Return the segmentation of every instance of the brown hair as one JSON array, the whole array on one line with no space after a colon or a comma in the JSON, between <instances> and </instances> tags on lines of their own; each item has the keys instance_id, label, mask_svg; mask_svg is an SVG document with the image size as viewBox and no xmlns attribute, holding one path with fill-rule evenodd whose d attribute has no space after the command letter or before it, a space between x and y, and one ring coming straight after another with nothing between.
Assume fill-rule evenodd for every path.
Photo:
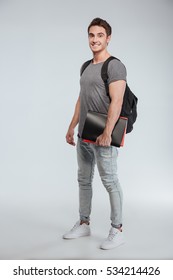
<instances>
[{"instance_id":1,"label":"brown hair","mask_svg":"<svg viewBox=\"0 0 173 280\"><path fill-rule=\"evenodd\" d=\"M88 27L88 32L89 34L89 30L91 26L100 26L104 28L106 32L107 36L111 35L112 31L112 29L108 22L107 21L100 18L94 18L91 22Z\"/></svg>"}]
</instances>

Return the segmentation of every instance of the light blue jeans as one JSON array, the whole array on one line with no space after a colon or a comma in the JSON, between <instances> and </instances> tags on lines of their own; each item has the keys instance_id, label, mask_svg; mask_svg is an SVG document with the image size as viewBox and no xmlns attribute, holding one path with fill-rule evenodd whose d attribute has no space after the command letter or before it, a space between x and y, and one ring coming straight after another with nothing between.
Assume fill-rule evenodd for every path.
<instances>
[{"instance_id":1,"label":"light blue jeans","mask_svg":"<svg viewBox=\"0 0 173 280\"><path fill-rule=\"evenodd\" d=\"M111 209L111 213L110 217L111 221L111 226L119 228L122 224L122 191L117 175L117 160L118 152L116 147L111 146L107 147L103 147L90 143L83 142L81 138L79 138L77 144L78 173L79 193L79 208L80 220L86 221L90 220L91 207L92 197L92 182L94 174L94 168L96 164L103 184L107 191L109 195Z\"/></svg>"}]
</instances>

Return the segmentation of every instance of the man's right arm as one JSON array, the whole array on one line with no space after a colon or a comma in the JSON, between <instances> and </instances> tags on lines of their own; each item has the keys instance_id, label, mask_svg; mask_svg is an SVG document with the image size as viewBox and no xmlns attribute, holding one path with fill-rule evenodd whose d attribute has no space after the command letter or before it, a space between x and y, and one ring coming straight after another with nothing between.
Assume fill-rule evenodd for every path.
<instances>
[{"instance_id":1,"label":"man's right arm","mask_svg":"<svg viewBox=\"0 0 173 280\"><path fill-rule=\"evenodd\" d=\"M71 122L68 129L66 136L66 142L71 145L75 146L74 137L74 130L77 125L79 121L80 104L80 97L79 97L76 104L74 114Z\"/></svg>"}]
</instances>

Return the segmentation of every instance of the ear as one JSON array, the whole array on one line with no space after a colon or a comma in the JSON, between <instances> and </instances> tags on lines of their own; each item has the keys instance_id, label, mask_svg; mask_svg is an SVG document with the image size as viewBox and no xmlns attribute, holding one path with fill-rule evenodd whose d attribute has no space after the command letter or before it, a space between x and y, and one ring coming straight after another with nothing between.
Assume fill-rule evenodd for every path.
<instances>
[{"instance_id":1,"label":"ear","mask_svg":"<svg viewBox=\"0 0 173 280\"><path fill-rule=\"evenodd\" d=\"M107 45L109 43L111 39L111 35L107 36Z\"/></svg>"}]
</instances>

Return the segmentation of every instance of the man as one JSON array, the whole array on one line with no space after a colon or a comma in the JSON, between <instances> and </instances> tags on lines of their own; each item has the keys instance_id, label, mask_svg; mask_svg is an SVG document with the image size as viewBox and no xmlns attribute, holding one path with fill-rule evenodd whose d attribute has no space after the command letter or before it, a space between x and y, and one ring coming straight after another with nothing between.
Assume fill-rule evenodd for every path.
<instances>
[{"instance_id":1,"label":"man","mask_svg":"<svg viewBox=\"0 0 173 280\"><path fill-rule=\"evenodd\" d=\"M104 83L101 77L101 68L104 62L110 55L107 50L107 46L111 38L111 26L104 20L96 17L90 24L88 28L88 33L89 45L93 55L92 61L82 74L80 82L80 94L75 107L75 111L66 135L66 141L71 145L75 146L74 137L74 128L78 125L77 157L78 161L79 204L79 209L80 219L68 233L64 234L63 238L70 239L90 235L90 220L92 193L92 181L94 173L94 167L96 163L103 184L109 194L111 210L111 228L108 237L101 245L100 249L111 249L124 243L122 228L122 190L117 175L117 157L118 153L116 147L111 146L111 135L115 124L120 114L126 85L126 70L124 65L118 60L113 60L109 62L108 71L108 76L109 92L110 98L107 96ZM95 144L83 142L81 138L83 128L87 113L89 110L107 114L107 119L105 128L103 132L97 139Z\"/></svg>"}]
</instances>

